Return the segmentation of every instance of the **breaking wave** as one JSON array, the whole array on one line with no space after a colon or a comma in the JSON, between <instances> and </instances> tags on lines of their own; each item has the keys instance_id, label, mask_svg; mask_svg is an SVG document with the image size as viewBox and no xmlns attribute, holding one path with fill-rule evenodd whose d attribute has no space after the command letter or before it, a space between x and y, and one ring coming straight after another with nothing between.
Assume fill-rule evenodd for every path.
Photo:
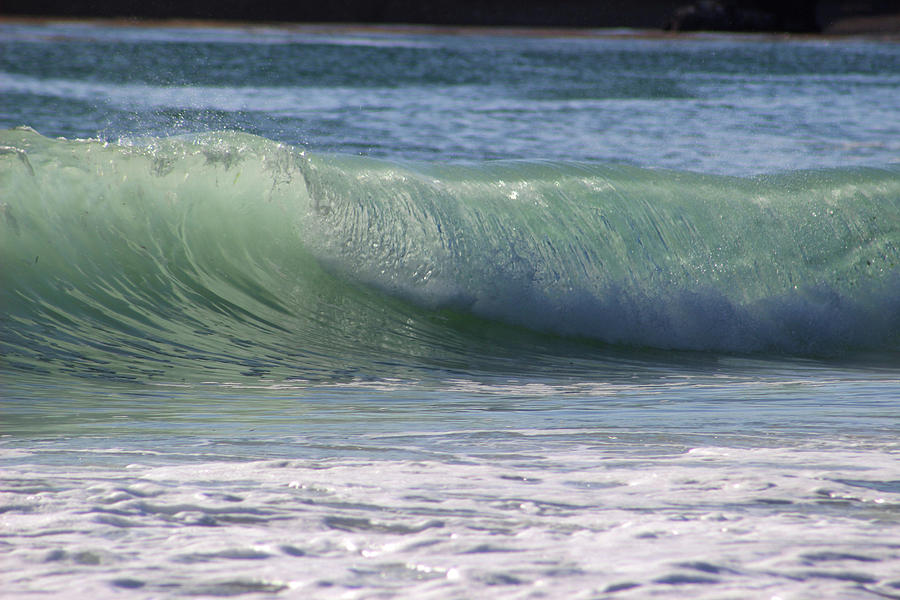
<instances>
[{"instance_id":1,"label":"breaking wave","mask_svg":"<svg viewBox=\"0 0 900 600\"><path fill-rule=\"evenodd\" d=\"M599 164L528 161L496 161L468 164L399 163L354 156L316 154L243 133L221 132L178 138L153 138L113 144L92 140L50 140L25 127L0 133L0 325L5 369L131 378L196 378L263 374L311 378L339 373L396 372L422 364L465 370L478 357L528 369L530 354L564 354L579 344L744 353L837 354L850 350L897 352L900 345L900 171L897 167L818 170L740 178Z\"/></svg>"}]
</instances>

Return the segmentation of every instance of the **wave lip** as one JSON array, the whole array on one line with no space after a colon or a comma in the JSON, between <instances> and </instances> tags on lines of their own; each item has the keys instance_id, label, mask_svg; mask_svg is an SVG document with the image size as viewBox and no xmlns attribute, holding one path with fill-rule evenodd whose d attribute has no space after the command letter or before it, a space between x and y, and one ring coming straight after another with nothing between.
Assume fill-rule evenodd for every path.
<instances>
[{"instance_id":1,"label":"wave lip","mask_svg":"<svg viewBox=\"0 0 900 600\"><path fill-rule=\"evenodd\" d=\"M247 134L224 132L181 138L151 138L123 144L47 139L27 128L0 132L2 345L7 361L26 368L137 374L142 377L185 372L192 377L227 372L335 373L427 364L468 365L474 356L531 356L531 346L553 347L505 326L613 344L659 348L740 352L833 353L860 349L898 351L900 340L900 169L837 169L741 178L583 163L500 161L466 165L401 163L349 156L313 154ZM549 353L569 352L565 343Z\"/></svg>"}]
</instances>

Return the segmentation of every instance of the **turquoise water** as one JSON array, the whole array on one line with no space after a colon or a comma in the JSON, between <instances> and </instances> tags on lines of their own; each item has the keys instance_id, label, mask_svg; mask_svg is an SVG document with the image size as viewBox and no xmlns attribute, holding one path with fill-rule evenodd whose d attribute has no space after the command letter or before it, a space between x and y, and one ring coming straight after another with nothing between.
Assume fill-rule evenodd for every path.
<instances>
[{"instance_id":1,"label":"turquoise water","mask_svg":"<svg viewBox=\"0 0 900 600\"><path fill-rule=\"evenodd\" d=\"M1 589L17 595L421 598L516 597L898 597L898 414L900 403L900 49L892 42L711 36L657 39L607 34L573 38L324 28L164 28L7 24L0 27L0 443Z\"/></svg>"}]
</instances>

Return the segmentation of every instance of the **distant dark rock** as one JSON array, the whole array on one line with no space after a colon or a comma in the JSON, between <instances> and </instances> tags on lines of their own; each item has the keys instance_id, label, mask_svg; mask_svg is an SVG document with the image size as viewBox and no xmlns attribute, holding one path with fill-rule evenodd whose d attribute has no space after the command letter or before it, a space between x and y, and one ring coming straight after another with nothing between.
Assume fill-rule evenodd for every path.
<instances>
[{"instance_id":1,"label":"distant dark rock","mask_svg":"<svg viewBox=\"0 0 900 600\"><path fill-rule=\"evenodd\" d=\"M749 8L743 8L718 0L699 0L698 2L678 8L666 26L666 30L681 31L767 31L772 29L775 23L774 15Z\"/></svg>"},{"instance_id":2,"label":"distant dark rock","mask_svg":"<svg viewBox=\"0 0 900 600\"><path fill-rule=\"evenodd\" d=\"M697 31L701 30L737 32L816 32L820 30L816 20L816 8L817 0L783 0L777 3L772 0L697 0L696 2L679 7L664 28L675 31Z\"/></svg>"},{"instance_id":3,"label":"distant dark rock","mask_svg":"<svg viewBox=\"0 0 900 600\"><path fill-rule=\"evenodd\" d=\"M816 15L817 21L825 33L857 34L861 33L894 34L900 33L900 3L896 0L819 0L816 7Z\"/></svg>"}]
</instances>

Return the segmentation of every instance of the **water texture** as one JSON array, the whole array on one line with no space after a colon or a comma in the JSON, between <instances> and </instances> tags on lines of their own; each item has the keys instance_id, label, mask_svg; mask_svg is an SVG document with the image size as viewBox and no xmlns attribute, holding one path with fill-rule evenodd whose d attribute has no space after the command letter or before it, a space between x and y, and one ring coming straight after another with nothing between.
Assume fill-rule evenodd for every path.
<instances>
[{"instance_id":1,"label":"water texture","mask_svg":"<svg viewBox=\"0 0 900 600\"><path fill-rule=\"evenodd\" d=\"M494 598L900 598L900 423L900 103L900 47L891 42L714 36L650 39L618 32L572 38L319 28L195 28L6 23L0 34L0 597Z\"/></svg>"}]
</instances>

